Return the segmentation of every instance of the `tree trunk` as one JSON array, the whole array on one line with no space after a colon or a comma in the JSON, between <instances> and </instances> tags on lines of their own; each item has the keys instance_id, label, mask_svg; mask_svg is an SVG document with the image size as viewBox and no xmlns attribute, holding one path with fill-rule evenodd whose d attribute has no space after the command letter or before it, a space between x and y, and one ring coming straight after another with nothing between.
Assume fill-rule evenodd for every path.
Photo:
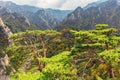
<instances>
[{"instance_id":1,"label":"tree trunk","mask_svg":"<svg viewBox=\"0 0 120 80\"><path fill-rule=\"evenodd\" d=\"M41 71L42 71L42 67L43 65L39 60L38 63L38 70Z\"/></svg>"},{"instance_id":2,"label":"tree trunk","mask_svg":"<svg viewBox=\"0 0 120 80\"><path fill-rule=\"evenodd\" d=\"M114 71L112 66L109 66L109 72L110 78L114 78L115 76Z\"/></svg>"},{"instance_id":3,"label":"tree trunk","mask_svg":"<svg viewBox=\"0 0 120 80\"><path fill-rule=\"evenodd\" d=\"M43 54L44 58L46 58L47 48L46 50L45 44L42 38L40 36L40 40L43 48Z\"/></svg>"},{"instance_id":4,"label":"tree trunk","mask_svg":"<svg viewBox=\"0 0 120 80\"><path fill-rule=\"evenodd\" d=\"M109 50L109 45L106 41L105 45L106 43L106 50Z\"/></svg>"},{"instance_id":5,"label":"tree trunk","mask_svg":"<svg viewBox=\"0 0 120 80\"><path fill-rule=\"evenodd\" d=\"M46 57L47 49L45 47L45 43L42 41L43 53L45 59Z\"/></svg>"}]
</instances>

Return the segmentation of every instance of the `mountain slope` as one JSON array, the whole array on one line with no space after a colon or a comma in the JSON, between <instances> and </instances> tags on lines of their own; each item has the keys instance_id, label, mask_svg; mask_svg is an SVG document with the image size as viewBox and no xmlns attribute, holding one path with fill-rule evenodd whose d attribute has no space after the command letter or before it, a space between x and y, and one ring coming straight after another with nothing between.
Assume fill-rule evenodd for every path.
<instances>
[{"instance_id":1,"label":"mountain slope","mask_svg":"<svg viewBox=\"0 0 120 80\"><path fill-rule=\"evenodd\" d=\"M5 1L0 1L0 5L3 7L5 7L12 11L13 12L15 12L21 14L25 16L29 19L30 18L31 20L31 15L34 15L37 11L42 10L43 10L43 8L33 7L35 6L23 5L18 5L12 2L8 1L4 2ZM50 14L51 16L52 17L56 19L58 23L59 22L62 21L67 15L68 14L72 11L70 10L63 10L49 9L44 9L46 13Z\"/></svg>"},{"instance_id":2,"label":"mountain slope","mask_svg":"<svg viewBox=\"0 0 120 80\"><path fill-rule=\"evenodd\" d=\"M42 10L38 10L35 14L32 15L30 19L31 21L32 22L41 29L43 30L48 29L52 29L57 25L57 21L54 19L56 18L54 18L43 9L40 9Z\"/></svg>"},{"instance_id":3,"label":"mountain slope","mask_svg":"<svg viewBox=\"0 0 120 80\"><path fill-rule=\"evenodd\" d=\"M72 10L63 10L51 9L45 9L45 11L55 18L58 22L61 22L68 14L72 12Z\"/></svg>"},{"instance_id":4,"label":"mountain slope","mask_svg":"<svg viewBox=\"0 0 120 80\"><path fill-rule=\"evenodd\" d=\"M68 27L79 30L80 29L91 29L95 28L93 26L96 24L100 23L104 23L108 24L112 27L118 27L119 29L120 21L120 11L119 0L109 0L100 4L95 7L95 6L90 7L86 9L78 7L78 8L67 16L63 21L61 25L64 27L62 28L67 27Z\"/></svg>"},{"instance_id":5,"label":"mountain slope","mask_svg":"<svg viewBox=\"0 0 120 80\"><path fill-rule=\"evenodd\" d=\"M100 5L102 3L107 1L109 0L98 0L98 1L91 3L84 7L84 9L87 9L91 7L96 7Z\"/></svg>"},{"instance_id":6,"label":"mountain slope","mask_svg":"<svg viewBox=\"0 0 120 80\"><path fill-rule=\"evenodd\" d=\"M13 31L11 32L25 31L27 29L37 28L29 21L29 19L28 18L20 14L13 12L10 10L6 8L2 7L0 7L0 15L3 20L4 21L6 25L8 25L11 30ZM31 28L31 26L32 26L32 27Z\"/></svg>"},{"instance_id":7,"label":"mountain slope","mask_svg":"<svg viewBox=\"0 0 120 80\"><path fill-rule=\"evenodd\" d=\"M41 9L33 6L23 5L18 5L10 1L0 1L0 6L5 7L9 9L13 12L19 13L30 12L34 13L38 10Z\"/></svg>"}]
</instances>

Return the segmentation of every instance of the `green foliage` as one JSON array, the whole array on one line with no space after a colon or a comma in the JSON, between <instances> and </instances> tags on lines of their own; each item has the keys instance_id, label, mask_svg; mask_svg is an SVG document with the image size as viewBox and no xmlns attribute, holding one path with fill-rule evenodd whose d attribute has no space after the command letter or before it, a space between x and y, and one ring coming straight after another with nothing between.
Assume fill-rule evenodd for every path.
<instances>
[{"instance_id":1,"label":"green foliage","mask_svg":"<svg viewBox=\"0 0 120 80\"><path fill-rule=\"evenodd\" d=\"M32 31L27 30L26 32L21 32L13 34L10 38L11 39L15 40L14 41L13 45L10 47L6 49L7 54L9 54L13 66L17 69L23 65L28 59L31 59L31 61L35 61L35 64L38 57L44 57L48 56L48 58L50 54L46 54L50 52L49 51L51 52L51 44L58 42L56 40L57 37L56 36L60 35L60 33L56 31L52 30L47 30L43 31L39 30L30 30Z\"/></svg>"},{"instance_id":2,"label":"green foliage","mask_svg":"<svg viewBox=\"0 0 120 80\"><path fill-rule=\"evenodd\" d=\"M27 73L23 72L21 73L11 74L11 76L10 80L40 80L38 78L40 77L40 73L35 73L33 74L29 72Z\"/></svg>"},{"instance_id":3,"label":"green foliage","mask_svg":"<svg viewBox=\"0 0 120 80\"><path fill-rule=\"evenodd\" d=\"M89 79L94 79L96 78L95 75L99 76L104 79L110 75L110 77L114 77L115 74L118 74L119 71L117 72L120 60L119 46L120 40L120 36L115 35L117 31L115 28L106 28L109 26L106 24L97 24L96 26L96 30L80 31L75 31L71 30L71 33L73 33L75 37L76 41L76 43L72 50L73 59L75 63L78 70L78 75L83 77L88 80ZM103 69L105 71L102 71L102 65L104 66ZM82 70L82 65L85 68L83 69ZM99 79L101 78L96 77ZM81 74L82 71L83 74ZM105 74L107 76L104 76ZM102 75L103 73L104 75ZM117 77L119 77L118 75ZM81 72L80 71L81 69ZM91 72L88 72L89 71Z\"/></svg>"},{"instance_id":4,"label":"green foliage","mask_svg":"<svg viewBox=\"0 0 120 80\"><path fill-rule=\"evenodd\" d=\"M106 24L96 24L96 28L97 30L101 30L106 28L110 25Z\"/></svg>"},{"instance_id":5,"label":"green foliage","mask_svg":"<svg viewBox=\"0 0 120 80\"><path fill-rule=\"evenodd\" d=\"M119 51L120 49L118 48L116 49L115 49L107 51L108 50L101 52L103 53L99 53L100 56L105 60L106 64L110 64L115 67L120 65L118 64L120 60L120 55Z\"/></svg>"},{"instance_id":6,"label":"green foliage","mask_svg":"<svg viewBox=\"0 0 120 80\"><path fill-rule=\"evenodd\" d=\"M117 34L117 30L114 28L108 28L108 24L97 24L95 30L82 30L78 31L66 29L60 32L58 32L54 30L43 30L45 31L39 30L28 30L24 32L20 32L14 34L9 38L14 40L14 42L12 46L6 49L6 53L9 55L11 64L17 71L17 73L11 75L11 80L17 80L15 79L24 80L119 80L120 76L120 68L119 70L120 64L120 36L115 34ZM25 71L21 71L20 72L21 68L25 68L24 66L27 62L31 63L29 69L28 67Z\"/></svg>"},{"instance_id":7,"label":"green foliage","mask_svg":"<svg viewBox=\"0 0 120 80\"><path fill-rule=\"evenodd\" d=\"M70 63L71 59L70 52L66 51L68 52L64 52L60 53L57 55L50 58L39 58L40 61L45 62L46 66L43 68L42 72L30 73L31 72L23 73L16 73L15 75L11 75L11 80L15 80L16 78L20 80L29 80L27 79L32 80L75 80L76 76L75 77L76 73L76 70L74 69L72 69L72 67Z\"/></svg>"},{"instance_id":8,"label":"green foliage","mask_svg":"<svg viewBox=\"0 0 120 80\"><path fill-rule=\"evenodd\" d=\"M64 80L70 79L71 80L75 79L76 71L75 69L72 69L72 67L70 63L71 59L70 54L70 52L63 52L59 54L50 58L43 58L38 60L45 62L46 64L45 68L43 68L42 72L45 74L44 77L47 77L50 79L51 78L53 80L59 79ZM48 75L52 75L50 76L48 77Z\"/></svg>"}]
</instances>

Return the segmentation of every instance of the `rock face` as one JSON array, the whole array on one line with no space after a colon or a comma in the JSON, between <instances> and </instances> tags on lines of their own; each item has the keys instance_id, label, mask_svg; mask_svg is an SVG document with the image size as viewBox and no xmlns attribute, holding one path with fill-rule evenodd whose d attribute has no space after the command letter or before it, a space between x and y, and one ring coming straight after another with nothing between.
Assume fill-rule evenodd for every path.
<instances>
[{"instance_id":1,"label":"rock face","mask_svg":"<svg viewBox=\"0 0 120 80\"><path fill-rule=\"evenodd\" d=\"M101 3L96 6L92 6L87 8L88 9L78 7L77 9L70 14L63 20L62 24L64 27L62 28L67 27L68 27L79 30L82 29L93 29L95 25L101 23L105 23L110 25L110 27L115 27L120 28L120 9L119 0L108 0L106 1Z\"/></svg>"},{"instance_id":2,"label":"rock face","mask_svg":"<svg viewBox=\"0 0 120 80\"><path fill-rule=\"evenodd\" d=\"M61 22L68 14L72 12L72 10L61 10L49 9L45 9L45 11L51 15L52 17L53 15L53 19L54 18L58 21L56 22Z\"/></svg>"},{"instance_id":3,"label":"rock face","mask_svg":"<svg viewBox=\"0 0 120 80\"><path fill-rule=\"evenodd\" d=\"M10 71L9 68L10 68L9 65L8 56L6 54L5 57L0 59L0 80L9 80Z\"/></svg>"},{"instance_id":4,"label":"rock face","mask_svg":"<svg viewBox=\"0 0 120 80\"><path fill-rule=\"evenodd\" d=\"M1 18L0 19L0 26L1 26L3 30L3 35L4 33L7 39L11 34L12 36L12 33L10 29L4 24Z\"/></svg>"},{"instance_id":5,"label":"rock face","mask_svg":"<svg viewBox=\"0 0 120 80\"><path fill-rule=\"evenodd\" d=\"M0 49L0 80L9 80L10 69L9 60L7 59L9 59L7 55L7 54L4 53L4 49ZM12 42L12 40L9 40L8 37L13 34L12 33L11 30L8 28L9 27L5 25L1 18L0 19L0 45L1 43L0 47L4 47L2 48L7 47L9 46L7 45L11 46ZM2 46L2 44L3 44L3 45Z\"/></svg>"},{"instance_id":6,"label":"rock face","mask_svg":"<svg viewBox=\"0 0 120 80\"><path fill-rule=\"evenodd\" d=\"M54 18L49 14L46 12L44 12L46 11L42 9L36 12L36 13L32 15L30 20L37 26L41 29L43 30L46 29L52 29L56 26L54 25L57 25L57 21L54 19L56 18Z\"/></svg>"},{"instance_id":7,"label":"rock face","mask_svg":"<svg viewBox=\"0 0 120 80\"><path fill-rule=\"evenodd\" d=\"M9 25L10 29L14 32L20 31L24 31L25 29L29 29L29 28L31 24L28 18L20 14L14 12L10 12L12 11L8 9L3 7L0 7L0 17L4 20L7 25Z\"/></svg>"}]
</instances>

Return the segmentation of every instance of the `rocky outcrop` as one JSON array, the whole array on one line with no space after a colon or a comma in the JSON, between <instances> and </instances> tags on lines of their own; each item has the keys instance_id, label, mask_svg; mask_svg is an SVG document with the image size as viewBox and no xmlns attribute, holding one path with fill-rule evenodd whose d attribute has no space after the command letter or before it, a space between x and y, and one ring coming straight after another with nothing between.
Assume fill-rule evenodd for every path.
<instances>
[{"instance_id":1,"label":"rocky outcrop","mask_svg":"<svg viewBox=\"0 0 120 80\"><path fill-rule=\"evenodd\" d=\"M0 80L9 80L10 70L9 61L8 60L8 56L6 54L5 57L0 59Z\"/></svg>"},{"instance_id":2,"label":"rocky outcrop","mask_svg":"<svg viewBox=\"0 0 120 80\"><path fill-rule=\"evenodd\" d=\"M1 33L0 31L1 35L0 37L3 39L4 39L4 40L7 44L8 45L10 46L12 44L12 40L10 40L8 39L10 35L12 35L13 34L9 28L9 27L4 24L1 18L0 19L0 25Z\"/></svg>"},{"instance_id":3,"label":"rocky outcrop","mask_svg":"<svg viewBox=\"0 0 120 80\"><path fill-rule=\"evenodd\" d=\"M28 18L21 14L20 14L13 12L10 10L6 8L2 7L0 7L0 16L3 20L4 22L5 20L6 25L10 26L10 30L11 28L12 32L25 31L25 30L30 28L31 24Z\"/></svg>"},{"instance_id":4,"label":"rocky outcrop","mask_svg":"<svg viewBox=\"0 0 120 80\"><path fill-rule=\"evenodd\" d=\"M12 36L12 33L8 26L5 25L1 18L0 19L0 43L3 44L5 44L0 46L1 47L3 47L3 49L0 49L0 56L1 54L0 59L0 80L9 80L9 75L11 70L9 69L11 69L9 63L9 59L8 61L9 57L8 58L7 54L5 54L4 49L6 47L10 47L13 41L8 39L11 34Z\"/></svg>"},{"instance_id":5,"label":"rocky outcrop","mask_svg":"<svg viewBox=\"0 0 120 80\"><path fill-rule=\"evenodd\" d=\"M10 35L12 35L13 34L9 28L9 27L4 24L1 18L0 19L0 25L3 30L3 35L4 33L7 39Z\"/></svg>"},{"instance_id":6,"label":"rocky outcrop","mask_svg":"<svg viewBox=\"0 0 120 80\"><path fill-rule=\"evenodd\" d=\"M35 14L33 14L30 20L37 26L41 29L43 30L48 29L53 29L57 24L57 22L55 18L54 18L43 9L40 9L42 10L38 10Z\"/></svg>"}]
</instances>

